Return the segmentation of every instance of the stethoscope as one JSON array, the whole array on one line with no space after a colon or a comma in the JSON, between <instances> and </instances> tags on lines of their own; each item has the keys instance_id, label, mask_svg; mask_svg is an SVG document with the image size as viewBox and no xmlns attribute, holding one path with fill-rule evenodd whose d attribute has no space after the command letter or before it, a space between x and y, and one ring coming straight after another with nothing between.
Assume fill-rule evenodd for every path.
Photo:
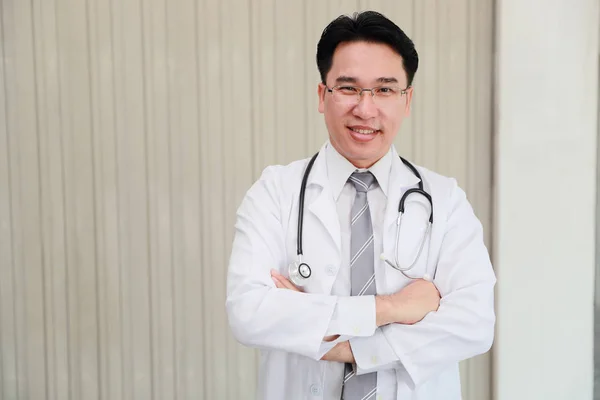
<instances>
[{"instance_id":1,"label":"stethoscope","mask_svg":"<svg viewBox=\"0 0 600 400\"><path fill-rule=\"evenodd\" d=\"M412 188L405 191L400 200L398 210L398 217L396 223L395 262L393 263L382 254L380 258L393 268L399 271L405 276L410 279L417 279L421 278L430 282L432 278L427 272L421 277L412 276L406 273L412 269L419 259L422 253L427 236L431 234L431 230L433 223L433 205L431 196L423 189L423 180L420 174L414 166L404 158L400 157L403 163L412 171L415 176L419 178L418 188ZM413 262L407 267L402 267L398 257L399 237L402 219L405 211L405 204L407 197L413 194L423 195L427 200L430 206L430 214L427 226L422 239L416 256ZM303 286L312 274L311 267L306 263L302 261L303 252L302 247L303 220L305 192L308 177L315 161L318 155L318 153L312 157L307 166L302 180L299 198L298 225L297 230L297 260L289 265L289 278L296 286ZM428 265L428 254L427 256L426 265Z\"/></svg>"}]
</instances>

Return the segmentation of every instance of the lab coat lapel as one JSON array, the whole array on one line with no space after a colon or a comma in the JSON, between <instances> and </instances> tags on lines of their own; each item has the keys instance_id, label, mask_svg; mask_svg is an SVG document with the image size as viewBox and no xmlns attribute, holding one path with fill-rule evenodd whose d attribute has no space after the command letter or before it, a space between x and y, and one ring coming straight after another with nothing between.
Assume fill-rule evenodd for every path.
<instances>
[{"instance_id":1,"label":"lab coat lapel","mask_svg":"<svg viewBox=\"0 0 600 400\"><path fill-rule=\"evenodd\" d=\"M341 252L341 236L337 210L333 195L328 180L325 147L323 147L314 164L307 183L307 192L317 192L316 197L312 197L308 206L308 210L317 218L329 235L335 244L339 256Z\"/></svg>"}]
</instances>

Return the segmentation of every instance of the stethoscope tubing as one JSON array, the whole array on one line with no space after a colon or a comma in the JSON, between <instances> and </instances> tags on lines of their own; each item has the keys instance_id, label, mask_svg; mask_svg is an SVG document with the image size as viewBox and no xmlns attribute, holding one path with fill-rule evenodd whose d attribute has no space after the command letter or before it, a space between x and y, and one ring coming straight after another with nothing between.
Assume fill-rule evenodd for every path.
<instances>
[{"instance_id":1,"label":"stethoscope tubing","mask_svg":"<svg viewBox=\"0 0 600 400\"><path fill-rule=\"evenodd\" d=\"M419 259L423 250L425 242L432 229L433 221L433 203L431 195L424 190L422 177L414 165L402 157L399 157L402 161L413 173L419 179L418 188L413 188L409 189L404 193L399 202L398 209L399 215L397 221L395 255L395 265L382 255L381 258L389 265L400 272L409 279L418 279L407 274L407 271L411 270ZM401 267L398 255L398 245L401 223L405 210L405 204L407 197L413 194L418 194L424 196L428 201L430 205L430 214L427 228L424 234L417 254L413 262L407 267ZM315 153L310 160L304 172L300 190L298 212L297 241L297 251L298 261L291 265L305 265L308 269L308 276L312 273L308 264L302 262L303 250L302 246L303 232L304 200L308 177L315 161L319 153ZM427 272L425 277L428 278Z\"/></svg>"}]
</instances>

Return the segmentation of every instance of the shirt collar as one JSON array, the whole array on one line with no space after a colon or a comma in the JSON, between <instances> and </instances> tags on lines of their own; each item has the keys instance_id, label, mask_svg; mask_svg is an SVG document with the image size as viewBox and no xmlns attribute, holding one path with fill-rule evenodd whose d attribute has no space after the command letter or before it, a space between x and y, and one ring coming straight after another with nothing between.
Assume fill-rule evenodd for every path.
<instances>
[{"instance_id":1,"label":"shirt collar","mask_svg":"<svg viewBox=\"0 0 600 400\"><path fill-rule=\"evenodd\" d=\"M352 173L356 171L363 171L366 169L358 169L337 151L329 141L326 146L327 173L334 198L337 201L345 184ZM387 197L388 182L392 165L392 148L390 147L389 151L379 160L372 166L366 170L370 171L375 177L379 185L386 197Z\"/></svg>"}]
</instances>

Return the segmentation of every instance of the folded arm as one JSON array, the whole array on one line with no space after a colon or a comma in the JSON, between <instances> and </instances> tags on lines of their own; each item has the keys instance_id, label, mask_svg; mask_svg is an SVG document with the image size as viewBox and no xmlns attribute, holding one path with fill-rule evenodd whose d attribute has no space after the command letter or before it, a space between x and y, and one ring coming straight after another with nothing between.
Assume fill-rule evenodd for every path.
<instances>
[{"instance_id":1,"label":"folded arm","mask_svg":"<svg viewBox=\"0 0 600 400\"><path fill-rule=\"evenodd\" d=\"M420 279L415 281L400 291L392 295L381 295L375 296L375 319L377 327L394 323L407 324L413 324L421 320L429 313L438 309L440 297L438 291L432 283ZM360 338L365 339L364 348L368 350L378 343L373 343L373 336L365 337L348 337L337 335L325 337L321 347L323 356L322 360L350 363L355 363L355 358L349 340ZM301 290L296 287L287 279L275 271L272 271L272 278L278 288L301 292ZM329 326L329 331L334 331L331 327L336 325L333 318ZM380 370L383 364L378 363ZM380 332L379 328L375 333Z\"/></svg>"},{"instance_id":2,"label":"folded arm","mask_svg":"<svg viewBox=\"0 0 600 400\"><path fill-rule=\"evenodd\" d=\"M436 373L455 363L486 352L492 345L495 321L493 294L496 279L484 244L481 225L475 216L463 192L457 187L455 191L455 206L448 220L448 227L443 240L438 263L435 284L441 295L439 309L416 324L389 324L377 329L372 337L351 339L350 344L356 361L358 374L392 368L402 368L408 373L414 385L421 383Z\"/></svg>"},{"instance_id":3,"label":"folded arm","mask_svg":"<svg viewBox=\"0 0 600 400\"><path fill-rule=\"evenodd\" d=\"M284 233L280 219L280 205L271 169L267 168L263 176L248 192L238 210L235 236L229 265L226 307L232 333L239 342L250 347L273 349L296 353L318 360L338 342L324 342L325 336L338 335L346 338L372 335L376 329L374 296L342 297L320 294L309 294L296 291L277 288L271 277L270 271L288 263L285 251Z\"/></svg>"}]
</instances>

